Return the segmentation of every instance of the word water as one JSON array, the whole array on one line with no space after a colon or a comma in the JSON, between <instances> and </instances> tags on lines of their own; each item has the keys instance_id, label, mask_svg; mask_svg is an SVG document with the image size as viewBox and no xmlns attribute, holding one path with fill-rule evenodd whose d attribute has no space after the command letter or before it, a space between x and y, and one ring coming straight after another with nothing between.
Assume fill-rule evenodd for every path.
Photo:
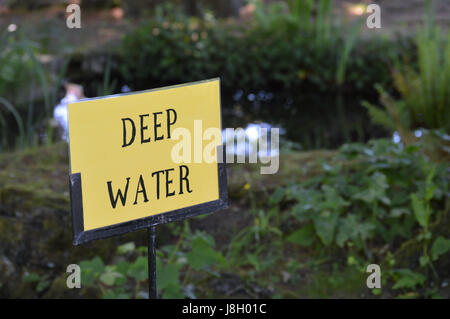
<instances>
[{"instance_id":1,"label":"word water","mask_svg":"<svg viewBox=\"0 0 450 319\"><path fill-rule=\"evenodd\" d=\"M122 188L114 192L114 186L112 181L107 181L107 186L111 203L113 209L115 209L120 198L122 206L126 205L130 187L136 190L133 205L137 205L140 199L145 203L149 202L149 192L147 192L149 182L148 179L149 175L151 181L155 186L156 192L155 196L158 201L162 196L169 197L177 195L175 194L181 195L185 192L192 193L189 178L189 168L185 165L178 166L180 167L156 171L151 173L144 178L142 174L132 180L131 177L127 177ZM178 186L174 185L175 182Z\"/></svg>"}]
</instances>

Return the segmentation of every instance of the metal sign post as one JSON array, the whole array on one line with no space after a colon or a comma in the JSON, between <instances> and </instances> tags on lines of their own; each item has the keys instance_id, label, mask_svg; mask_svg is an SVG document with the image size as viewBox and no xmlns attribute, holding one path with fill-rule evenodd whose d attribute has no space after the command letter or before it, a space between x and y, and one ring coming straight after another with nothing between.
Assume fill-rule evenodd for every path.
<instances>
[{"instance_id":1,"label":"metal sign post","mask_svg":"<svg viewBox=\"0 0 450 319\"><path fill-rule=\"evenodd\" d=\"M156 271L156 231L155 226L148 227L148 269L149 291L149 299L157 299L157 294Z\"/></svg>"}]
</instances>

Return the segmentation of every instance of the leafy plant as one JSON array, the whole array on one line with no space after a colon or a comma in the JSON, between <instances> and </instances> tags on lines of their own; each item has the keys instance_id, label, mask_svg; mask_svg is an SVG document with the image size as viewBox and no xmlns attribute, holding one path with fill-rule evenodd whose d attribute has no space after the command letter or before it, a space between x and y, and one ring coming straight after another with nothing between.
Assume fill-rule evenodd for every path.
<instances>
[{"instance_id":1,"label":"leafy plant","mask_svg":"<svg viewBox=\"0 0 450 319\"><path fill-rule=\"evenodd\" d=\"M23 276L22 278L23 282L30 283L34 283L35 285L36 292L39 293L43 292L44 290L48 288L51 282L48 275L44 275L42 276L36 273L32 272L30 273L26 272Z\"/></svg>"},{"instance_id":2,"label":"leafy plant","mask_svg":"<svg viewBox=\"0 0 450 319\"><path fill-rule=\"evenodd\" d=\"M126 82L133 90L197 80L220 75L223 90L231 95L240 90L244 90L247 94L261 90L277 91L280 87L286 90L302 87L311 91L371 90L374 82L385 83L390 80L387 72L380 72L380 69L388 70L400 46L393 43L393 41L380 38L365 40L359 36L361 21L351 25L346 25L332 19L333 2L329 0L312 1L308 0L293 0L293 1L264 4L260 1L254 1L255 7L254 18L247 23L226 23L210 18L188 18L181 14L173 13L164 10L154 18L141 25L124 37L119 51L120 61L120 72ZM390 48L387 55L386 48Z\"/></svg>"},{"instance_id":3,"label":"leafy plant","mask_svg":"<svg viewBox=\"0 0 450 319\"><path fill-rule=\"evenodd\" d=\"M214 249L214 239L205 233L199 232L192 234L186 221L181 235L176 245L168 245L158 248L156 260L157 286L161 298L182 298L186 296L195 299L193 271L197 274L204 273L205 277L216 276L214 269L220 269L228 264L222 254ZM82 286L93 287L100 287L103 298L142 298L147 296L145 291L148 280L148 268L147 247L137 247L131 242L118 247L118 258L109 265L105 265L100 257L96 257L90 260L80 262L82 272Z\"/></svg>"},{"instance_id":4,"label":"leafy plant","mask_svg":"<svg viewBox=\"0 0 450 319\"><path fill-rule=\"evenodd\" d=\"M395 87L400 95L400 99L395 99L379 85L377 85L383 110L367 102L362 103L368 110L373 120L391 130L398 130L406 141L410 140L410 131L419 128L450 130L450 118L448 110L450 106L450 35L440 30L440 28L428 22L426 26L418 31L415 43L415 49L418 61L417 69L410 66L407 62L399 65L392 73Z\"/></svg>"},{"instance_id":5,"label":"leafy plant","mask_svg":"<svg viewBox=\"0 0 450 319\"><path fill-rule=\"evenodd\" d=\"M419 273L414 272L408 269L399 269L394 272L393 276L397 278L396 281L395 285L393 287L394 290L407 288L408 289L413 289L417 286L423 285L426 279L427 278L423 275Z\"/></svg>"},{"instance_id":6,"label":"leafy plant","mask_svg":"<svg viewBox=\"0 0 450 319\"><path fill-rule=\"evenodd\" d=\"M329 163L321 163L325 174L301 183L296 183L274 192L275 203L289 203L289 216L284 217L285 223L298 225L284 237L286 242L304 247L312 247L319 251L331 252L327 247L340 248L352 254L348 256L348 265L354 267L361 273L365 273L364 260L377 258L381 259L387 268L394 268L391 278L394 282L393 289L414 289L418 286L422 286L428 278L426 268L430 268L437 273L432 261L436 261L450 250L449 241L442 236L436 238L430 250L433 234L432 228L439 224L447 213L444 195L448 188L448 178L445 174L446 164L436 165L427 161L415 146L402 147L389 140L371 141L368 145L358 144L347 144L342 147L332 163L337 160L347 159L352 161L351 168ZM416 271L395 269L396 261L390 252L380 254L376 247L388 244L391 250L402 249L400 243L412 240L421 244L420 265L425 268Z\"/></svg>"}]
</instances>

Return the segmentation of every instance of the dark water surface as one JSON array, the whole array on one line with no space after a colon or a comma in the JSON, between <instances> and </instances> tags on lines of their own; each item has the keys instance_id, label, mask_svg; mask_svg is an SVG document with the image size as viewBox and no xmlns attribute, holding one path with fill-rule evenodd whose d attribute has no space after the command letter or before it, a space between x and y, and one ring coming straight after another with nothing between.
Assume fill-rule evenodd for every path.
<instances>
[{"instance_id":1,"label":"dark water surface","mask_svg":"<svg viewBox=\"0 0 450 319\"><path fill-rule=\"evenodd\" d=\"M222 107L223 127L245 127L250 123L263 122L282 129L285 139L300 144L301 149L336 148L345 143L352 142L365 142L373 138L388 137L388 132L379 127L372 124L365 108L361 106L361 101L370 99L348 95L342 96L308 93L302 94L301 92L286 94L276 94L262 91L257 94L245 94L240 91L231 99L222 96Z\"/></svg>"}]
</instances>

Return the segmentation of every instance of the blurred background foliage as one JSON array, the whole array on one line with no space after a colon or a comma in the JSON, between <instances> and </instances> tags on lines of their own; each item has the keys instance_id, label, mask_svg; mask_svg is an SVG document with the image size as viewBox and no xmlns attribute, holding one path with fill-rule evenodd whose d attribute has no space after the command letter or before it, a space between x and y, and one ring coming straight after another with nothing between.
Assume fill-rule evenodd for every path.
<instances>
[{"instance_id":1,"label":"blurred background foliage","mask_svg":"<svg viewBox=\"0 0 450 319\"><path fill-rule=\"evenodd\" d=\"M279 174L261 177L257 165L229 165L230 208L226 212L158 228L158 285L162 298L241 297L299 298L306 297L449 298L449 191L450 37L441 16L448 17L450 9L445 1L432 2L415 0L406 6L399 1L378 1L382 6L382 21L398 8L405 10L418 6L421 18L412 28L402 25L398 34L390 26L377 31L366 29L366 2L321 0L257 1L125 1L82 1L82 29L65 29L65 1L55 0L26 1L10 0L0 6L0 187L0 297L71 297L146 298L147 268L145 235L136 233L75 248L71 244L69 199L67 189L67 146L61 141L52 117L53 107L63 98L67 82L81 84L87 97L141 90L216 77L221 77L223 126L234 127L263 122L283 129ZM83 268L82 290L73 292L65 287L65 266L79 262ZM371 263L381 264L383 289L367 290L365 267Z\"/></svg>"}]
</instances>

